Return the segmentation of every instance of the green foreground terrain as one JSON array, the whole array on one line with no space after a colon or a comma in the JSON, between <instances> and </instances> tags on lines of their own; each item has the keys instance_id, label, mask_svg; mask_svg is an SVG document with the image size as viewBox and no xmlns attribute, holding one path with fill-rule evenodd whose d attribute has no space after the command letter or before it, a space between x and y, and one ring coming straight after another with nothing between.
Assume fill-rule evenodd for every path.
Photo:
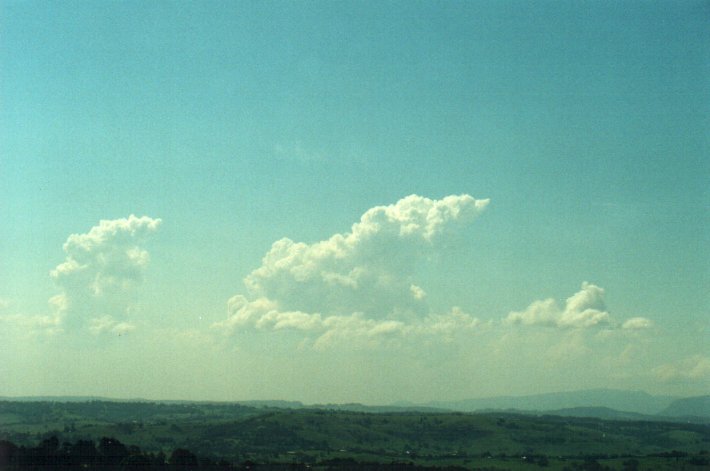
<instances>
[{"instance_id":1,"label":"green foreground terrain","mask_svg":"<svg viewBox=\"0 0 710 471\"><path fill-rule=\"evenodd\" d=\"M703 424L524 415L500 413L408 412L371 413L317 409L286 409L215 403L167 403L94 401L86 402L0 402L0 439L23 447L32 447L55 435L61 444L89 440L97 442L103 437L110 437L147 452L169 455L176 449L187 449L199 457L226 461L236 468L249 464L285 464L325 469L356 468L364 463L409 464L424 467L461 467L469 469L508 470L545 468L550 469L648 469L689 470L710 469L710 425Z\"/></svg>"}]
</instances>

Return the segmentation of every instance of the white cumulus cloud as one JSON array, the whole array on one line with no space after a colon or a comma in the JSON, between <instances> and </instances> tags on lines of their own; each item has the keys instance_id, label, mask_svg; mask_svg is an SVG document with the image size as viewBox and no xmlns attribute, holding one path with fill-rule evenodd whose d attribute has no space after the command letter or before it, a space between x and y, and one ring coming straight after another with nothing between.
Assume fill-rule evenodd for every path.
<instances>
[{"instance_id":1,"label":"white cumulus cloud","mask_svg":"<svg viewBox=\"0 0 710 471\"><path fill-rule=\"evenodd\" d=\"M644 317L633 317L620 324L616 322L611 318L604 301L604 289L591 283L583 282L579 291L574 294L567 299L563 308L552 298L534 301L525 310L512 312L502 320L504 325L542 326L560 328L571 328L578 329L604 326L609 329L640 330L649 328L653 325L652 321Z\"/></svg>"},{"instance_id":2,"label":"white cumulus cloud","mask_svg":"<svg viewBox=\"0 0 710 471\"><path fill-rule=\"evenodd\" d=\"M57 321L71 327L88 326L90 332L98 334L103 332L126 333L134 327L125 319L131 308L134 289L141 283L143 274L149 260L149 254L142 246L148 236L158 229L162 220L131 215L127 218L101 221L87 233L70 235L63 247L67 259L49 273L62 292L50 299Z\"/></svg>"},{"instance_id":3,"label":"white cumulus cloud","mask_svg":"<svg viewBox=\"0 0 710 471\"><path fill-rule=\"evenodd\" d=\"M524 310L519 312L511 312L504 320L504 324L540 325L554 327L577 328L593 327L599 325L609 324L610 318L603 300L605 290L593 284L584 281L579 291L567 299L564 308L560 308L554 299L539 300L532 303Z\"/></svg>"},{"instance_id":4,"label":"white cumulus cloud","mask_svg":"<svg viewBox=\"0 0 710 471\"><path fill-rule=\"evenodd\" d=\"M636 330L647 329L653 326L653 322L649 319L644 317L634 317L625 321L622 325L622 329L632 330Z\"/></svg>"},{"instance_id":5,"label":"white cumulus cloud","mask_svg":"<svg viewBox=\"0 0 710 471\"><path fill-rule=\"evenodd\" d=\"M375 207L365 212L348 233L336 234L325 240L311 244L296 242L286 238L276 241L262 260L262 265L244 279L248 294L234 296L228 303L228 318L214 326L228 332L244 329L280 330L289 329L315 333L318 339L317 344L324 345L341 338L378 338L445 329L455 325L475 326L473 318L459 311L433 318L426 303L426 291L412 281L412 276L417 262L440 246L442 241L469 224L488 205L488 200L478 200L468 195L450 196L437 200L411 195L391 205Z\"/></svg>"}]
</instances>

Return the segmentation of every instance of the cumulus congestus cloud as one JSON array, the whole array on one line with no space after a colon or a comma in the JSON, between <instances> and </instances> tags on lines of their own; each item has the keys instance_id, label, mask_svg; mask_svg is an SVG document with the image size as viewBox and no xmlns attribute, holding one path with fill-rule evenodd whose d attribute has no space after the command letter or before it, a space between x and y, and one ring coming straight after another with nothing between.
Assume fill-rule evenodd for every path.
<instances>
[{"instance_id":1,"label":"cumulus congestus cloud","mask_svg":"<svg viewBox=\"0 0 710 471\"><path fill-rule=\"evenodd\" d=\"M408 337L425 337L449 340L480 325L481 321L455 306L444 312L433 312L427 302L426 287L419 286L412 277L417 263L447 245L447 240L467 227L486 208L489 199L478 200L468 195L448 196L437 201L413 194L391 205L375 207L365 212L349 231L312 244L297 242L285 238L275 242L262 260L262 265L244 278L246 293L233 296L228 302L228 318L212 326L228 334L245 331L299 331L317 347L324 347L335 343L378 344L389 339ZM561 308L554 299L535 301L522 311L511 313L500 321L488 321L486 325L500 329L515 325L578 329L597 327L631 330L645 329L653 325L647 318L635 317L620 324L612 319L605 304L603 288L584 281L579 291L568 298Z\"/></svg>"},{"instance_id":2,"label":"cumulus congestus cloud","mask_svg":"<svg viewBox=\"0 0 710 471\"><path fill-rule=\"evenodd\" d=\"M214 326L229 332L246 329L276 330L290 329L308 332L316 338L316 345L322 346L332 341L346 339L377 340L389 336L449 332L476 325L477 320L455 308L449 314L432 314L427 306L425 289L413 283L412 274L418 260L439 248L446 239L468 225L488 205L488 200L478 200L468 195L448 196L437 201L412 194L392 205L375 207L367 211L350 231L313 244L298 243L285 238L275 242L263 259L262 265L244 279L247 295L235 295L228 303L228 318Z\"/></svg>"},{"instance_id":3,"label":"cumulus congestus cloud","mask_svg":"<svg viewBox=\"0 0 710 471\"><path fill-rule=\"evenodd\" d=\"M88 328L91 333L98 334L106 332L120 334L135 329L129 318L136 286L141 283L144 271L149 261L149 254L142 246L148 237L157 230L161 223L160 219L131 215L127 218L101 221L87 233L70 235L63 247L67 258L49 274L62 292L49 300L54 309L56 322L69 328Z\"/></svg>"}]
</instances>

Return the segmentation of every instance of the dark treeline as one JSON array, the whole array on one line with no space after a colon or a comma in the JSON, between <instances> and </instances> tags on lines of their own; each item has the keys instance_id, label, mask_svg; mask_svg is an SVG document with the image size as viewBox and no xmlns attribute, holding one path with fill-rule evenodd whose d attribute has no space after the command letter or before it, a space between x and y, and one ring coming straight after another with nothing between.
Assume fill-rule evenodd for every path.
<instances>
[{"instance_id":1,"label":"dark treeline","mask_svg":"<svg viewBox=\"0 0 710 471\"><path fill-rule=\"evenodd\" d=\"M136 446L123 444L117 439L104 437L96 443L91 440L79 440L74 443L65 442L61 444L55 435L42 441L35 447L18 446L8 440L0 440L0 471L38 471L59 470L64 471L83 470L105 470L126 471L171 470L190 471L194 470L225 471L307 471L313 467L302 463L256 463L249 461L237 464L224 460L214 460L198 456L185 448L177 448L167 457L163 452L146 453ZM434 467L418 466L412 463L363 463L348 459L330 459L316 465L319 469L327 471L331 470L346 471L354 470L365 471L383 471L387 470L418 471L432 470L441 471L463 471L461 467Z\"/></svg>"},{"instance_id":2,"label":"dark treeline","mask_svg":"<svg viewBox=\"0 0 710 471\"><path fill-rule=\"evenodd\" d=\"M199 458L187 449L177 448L167 457L163 452L153 453L146 453L136 446L128 446L113 438L104 437L96 443L91 440L79 440L74 443L65 442L60 445L58 438L54 436L41 441L37 447L17 446L10 441L0 440L0 470L5 471L41 471L55 469L71 471L92 469L111 470L150 470L154 469L169 470L231 470L239 468L226 461L215 462L205 458Z\"/></svg>"}]
</instances>

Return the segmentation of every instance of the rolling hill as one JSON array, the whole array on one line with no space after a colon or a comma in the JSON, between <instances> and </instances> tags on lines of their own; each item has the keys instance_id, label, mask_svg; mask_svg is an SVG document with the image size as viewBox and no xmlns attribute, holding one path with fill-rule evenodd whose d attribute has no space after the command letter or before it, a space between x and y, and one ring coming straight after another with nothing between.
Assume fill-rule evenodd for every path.
<instances>
[{"instance_id":1,"label":"rolling hill","mask_svg":"<svg viewBox=\"0 0 710 471\"><path fill-rule=\"evenodd\" d=\"M660 416L673 417L697 417L710 419L710 395L704 395L706 396L701 396L678 399L673 402L659 413Z\"/></svg>"}]
</instances>

